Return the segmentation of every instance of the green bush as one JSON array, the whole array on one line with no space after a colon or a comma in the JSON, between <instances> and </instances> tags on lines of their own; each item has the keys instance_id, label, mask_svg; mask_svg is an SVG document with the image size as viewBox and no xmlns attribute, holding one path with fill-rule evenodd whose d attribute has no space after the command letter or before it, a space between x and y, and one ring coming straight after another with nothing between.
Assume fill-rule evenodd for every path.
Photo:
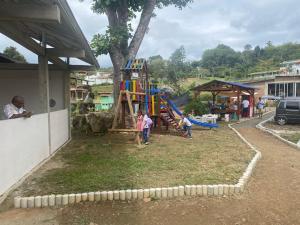
<instances>
[{"instance_id":1,"label":"green bush","mask_svg":"<svg viewBox=\"0 0 300 225\"><path fill-rule=\"evenodd\" d=\"M192 112L193 111L194 111L195 115L201 115L209 113L209 111L208 104L202 102L201 98L198 97L197 99L194 99L189 102L185 107L184 112L187 113L187 114Z\"/></svg>"}]
</instances>

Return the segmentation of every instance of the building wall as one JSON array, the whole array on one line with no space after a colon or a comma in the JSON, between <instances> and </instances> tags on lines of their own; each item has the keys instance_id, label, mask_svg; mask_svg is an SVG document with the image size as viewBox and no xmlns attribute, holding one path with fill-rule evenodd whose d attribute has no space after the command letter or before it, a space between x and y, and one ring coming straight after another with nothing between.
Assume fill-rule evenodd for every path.
<instances>
[{"instance_id":1,"label":"building wall","mask_svg":"<svg viewBox=\"0 0 300 225\"><path fill-rule=\"evenodd\" d=\"M49 137L48 117L48 113L35 115L27 119L22 118L9 120L4 120L0 121L0 135L1 139L0 144L0 171L2 171L0 181L0 196L34 168L48 158L69 139L68 118L68 109L62 110L50 113L50 121L51 127L50 135ZM49 144L51 141L51 148Z\"/></svg>"},{"instance_id":2,"label":"building wall","mask_svg":"<svg viewBox=\"0 0 300 225\"><path fill-rule=\"evenodd\" d=\"M278 76L273 79L264 81L260 81L248 83L247 84L252 86L256 88L256 93L255 98L258 99L258 97L266 96L269 95L268 92L268 84L276 84L281 83L279 84L294 83L300 83L300 76Z\"/></svg>"},{"instance_id":3,"label":"building wall","mask_svg":"<svg viewBox=\"0 0 300 225\"><path fill-rule=\"evenodd\" d=\"M38 70L1 70L0 73L0 119L4 118L3 112L3 108L6 104L10 103L13 96L18 95L25 97L25 108L35 114L39 114L41 111L39 108L39 103L38 74ZM63 80L64 76L64 71L50 71L49 76L50 99L53 98L56 102L56 106L50 109L53 111L60 110L64 108L64 84Z\"/></svg>"}]
</instances>

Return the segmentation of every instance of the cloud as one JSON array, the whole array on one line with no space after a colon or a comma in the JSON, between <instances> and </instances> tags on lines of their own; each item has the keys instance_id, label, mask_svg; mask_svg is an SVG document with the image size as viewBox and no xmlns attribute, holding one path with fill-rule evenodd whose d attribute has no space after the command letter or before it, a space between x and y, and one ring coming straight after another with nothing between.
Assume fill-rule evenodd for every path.
<instances>
[{"instance_id":1,"label":"cloud","mask_svg":"<svg viewBox=\"0 0 300 225\"><path fill-rule=\"evenodd\" d=\"M152 55L161 55L165 58L168 58L176 48L184 44L188 60L196 60L201 58L203 51L209 48L213 48L221 43L228 45L237 50L241 50L247 44L264 46L266 42L270 40L275 44L280 44L288 42L300 42L300 28L298 28L300 11L297 0L261 0L257 1L249 0L196 0L182 11L174 7L169 7L155 11L157 16L151 20L148 32L145 37L137 56L146 58ZM96 14L91 10L91 0L86 0L82 2L75 0L68 0L72 10L81 28L90 42L94 34L99 33L104 33L107 25L107 20L105 16ZM109 56L102 56L97 58L99 58L101 66L110 66L111 64ZM0 35L0 51L3 51L4 47L12 43L6 38ZM34 56L29 52L20 47L20 49L30 61L34 61ZM133 23L133 27L137 27L138 21L138 17Z\"/></svg>"}]
</instances>

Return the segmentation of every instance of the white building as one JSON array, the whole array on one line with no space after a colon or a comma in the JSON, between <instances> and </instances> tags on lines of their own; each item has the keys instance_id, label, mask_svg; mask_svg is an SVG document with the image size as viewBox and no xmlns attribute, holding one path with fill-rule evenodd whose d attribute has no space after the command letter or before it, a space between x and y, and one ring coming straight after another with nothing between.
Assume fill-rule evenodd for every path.
<instances>
[{"instance_id":1,"label":"white building","mask_svg":"<svg viewBox=\"0 0 300 225\"><path fill-rule=\"evenodd\" d=\"M2 114L4 105L10 103L13 96L18 95L25 97L25 108L35 114L27 119L21 119L0 120L0 169L1 173L0 180L0 198L21 179L33 169L42 164L70 139L70 86L70 73L74 70L86 70L99 67L98 63L91 51L90 47L74 17L66 0L52 0L46 1L33 0L24 2L20 1L2 1L0 7L0 32L23 46L38 56L38 64L26 64L10 63L0 60L0 114ZM90 66L70 65L68 59L72 57L81 59ZM57 103L50 107L49 101Z\"/></svg>"},{"instance_id":2,"label":"white building","mask_svg":"<svg viewBox=\"0 0 300 225\"><path fill-rule=\"evenodd\" d=\"M94 75L90 75L86 77L86 81L87 79L89 83L91 85L110 84L113 84L113 80L112 75L111 73L102 72L98 72Z\"/></svg>"}]
</instances>

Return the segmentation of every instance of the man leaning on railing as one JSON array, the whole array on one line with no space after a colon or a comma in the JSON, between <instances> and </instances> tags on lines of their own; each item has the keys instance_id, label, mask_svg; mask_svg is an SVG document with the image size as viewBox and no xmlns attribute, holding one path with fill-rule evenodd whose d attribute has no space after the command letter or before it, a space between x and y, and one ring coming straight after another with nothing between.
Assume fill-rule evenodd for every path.
<instances>
[{"instance_id":1,"label":"man leaning on railing","mask_svg":"<svg viewBox=\"0 0 300 225\"><path fill-rule=\"evenodd\" d=\"M10 104L5 105L4 109L4 113L6 118L9 119L21 118L22 117L27 118L31 117L32 113L31 112L27 112L24 108L24 98L20 96L14 96Z\"/></svg>"}]
</instances>

